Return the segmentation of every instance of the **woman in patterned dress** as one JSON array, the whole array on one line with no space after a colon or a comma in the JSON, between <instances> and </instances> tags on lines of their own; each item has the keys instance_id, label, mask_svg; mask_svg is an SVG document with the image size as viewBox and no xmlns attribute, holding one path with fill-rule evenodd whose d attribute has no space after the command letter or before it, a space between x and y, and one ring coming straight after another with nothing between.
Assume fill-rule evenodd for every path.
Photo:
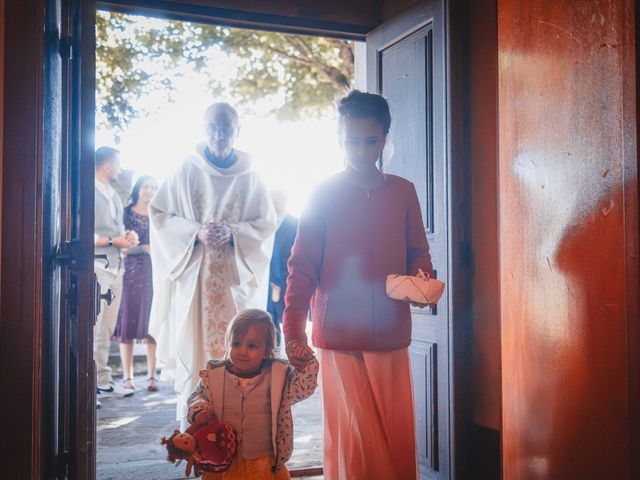
<instances>
[{"instance_id":1,"label":"woman in patterned dress","mask_svg":"<svg viewBox=\"0 0 640 480\"><path fill-rule=\"evenodd\" d=\"M156 350L156 342L148 333L149 319L153 294L152 283L152 269L150 253L149 220L148 211L150 202L158 187L156 182L151 176L141 176L134 186L130 198L129 204L124 210L124 225L127 230L134 230L138 235L140 243L126 252L122 296L117 325L114 335L115 339L120 342L120 353L123 367L124 387L135 390L133 366L133 342L147 343L147 366L148 370L147 389L151 391L158 391L155 376Z\"/></svg>"}]
</instances>

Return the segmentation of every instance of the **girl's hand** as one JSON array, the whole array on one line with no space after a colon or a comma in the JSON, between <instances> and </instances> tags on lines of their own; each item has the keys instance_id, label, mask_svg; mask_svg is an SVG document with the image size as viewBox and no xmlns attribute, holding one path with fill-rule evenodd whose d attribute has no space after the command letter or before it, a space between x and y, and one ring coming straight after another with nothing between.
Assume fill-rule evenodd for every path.
<instances>
[{"instance_id":1,"label":"girl's hand","mask_svg":"<svg viewBox=\"0 0 640 480\"><path fill-rule=\"evenodd\" d=\"M307 344L297 340L290 340L286 345L285 350L290 363L298 370L303 370L310 362L314 357L313 351Z\"/></svg>"},{"instance_id":2,"label":"girl's hand","mask_svg":"<svg viewBox=\"0 0 640 480\"><path fill-rule=\"evenodd\" d=\"M199 425L208 423L215 418L213 414L210 410L206 409L202 409L196 413L194 417L195 423Z\"/></svg>"}]
</instances>

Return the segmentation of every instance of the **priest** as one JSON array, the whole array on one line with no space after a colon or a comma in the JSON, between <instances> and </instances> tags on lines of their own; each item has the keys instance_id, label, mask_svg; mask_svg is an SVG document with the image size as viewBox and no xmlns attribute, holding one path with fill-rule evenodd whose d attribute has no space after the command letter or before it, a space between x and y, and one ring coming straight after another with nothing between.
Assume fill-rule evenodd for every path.
<instances>
[{"instance_id":1,"label":"priest","mask_svg":"<svg viewBox=\"0 0 640 480\"><path fill-rule=\"evenodd\" d=\"M224 338L227 325L236 312L248 308L266 308L269 277L269 266L277 217L268 189L254 170L247 154L233 148L239 129L239 118L236 110L228 103L215 103L206 110L204 119L207 137L183 163L176 173L165 181L156 194L150 206L151 249L154 283L154 302L148 333L156 339L158 359L172 375L178 395L178 419L185 423L186 401L198 380L199 373L209 359L222 358L225 351Z\"/></svg>"}]
</instances>

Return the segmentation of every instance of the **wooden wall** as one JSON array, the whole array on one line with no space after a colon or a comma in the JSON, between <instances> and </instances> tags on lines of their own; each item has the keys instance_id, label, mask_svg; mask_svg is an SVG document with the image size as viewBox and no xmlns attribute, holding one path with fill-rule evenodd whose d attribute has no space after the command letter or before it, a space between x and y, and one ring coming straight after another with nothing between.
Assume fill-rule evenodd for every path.
<instances>
[{"instance_id":1,"label":"wooden wall","mask_svg":"<svg viewBox=\"0 0 640 480\"><path fill-rule=\"evenodd\" d=\"M500 263L503 383L503 474L506 479L566 478L603 479L638 478L638 380L638 229L634 18L633 0L538 2L527 0L499 0L499 111Z\"/></svg>"}]
</instances>

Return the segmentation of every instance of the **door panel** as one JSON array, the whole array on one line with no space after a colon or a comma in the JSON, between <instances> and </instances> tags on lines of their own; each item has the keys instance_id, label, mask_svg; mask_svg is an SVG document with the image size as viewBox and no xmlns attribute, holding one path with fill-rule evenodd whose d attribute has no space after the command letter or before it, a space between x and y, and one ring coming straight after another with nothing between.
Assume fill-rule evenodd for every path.
<instances>
[{"instance_id":1,"label":"door panel","mask_svg":"<svg viewBox=\"0 0 640 480\"><path fill-rule=\"evenodd\" d=\"M433 186L432 124L431 71L432 49L432 26L430 25L378 52L378 63L380 90L387 97L393 111L393 130L390 137L390 158L383 159L383 167L386 172L400 175L411 180L415 185L422 208L424 225L427 232L434 233L433 216L434 207Z\"/></svg>"},{"instance_id":2,"label":"door panel","mask_svg":"<svg viewBox=\"0 0 640 480\"><path fill-rule=\"evenodd\" d=\"M367 37L367 77L369 91L381 92L389 101L393 122L382 164L383 171L404 177L413 182L417 190L434 265L439 278L448 283L448 210L446 128L446 101L443 7L441 1L422 2L410 10L384 24ZM450 478L450 448L449 319L448 296L446 292L434 311L414 309L412 342L410 353L414 386L418 456L421 478Z\"/></svg>"},{"instance_id":3,"label":"door panel","mask_svg":"<svg viewBox=\"0 0 640 480\"><path fill-rule=\"evenodd\" d=\"M437 401L437 344L429 342L419 342L415 341L410 350L411 364L414 384L415 400L415 410L417 430L417 451L420 465L434 471L439 471Z\"/></svg>"},{"instance_id":4,"label":"door panel","mask_svg":"<svg viewBox=\"0 0 640 480\"><path fill-rule=\"evenodd\" d=\"M49 151L45 157L44 203L48 214L44 222L49 222L46 231L56 232L49 240L54 251L52 283L45 299L49 345L53 361L46 365L48 377L54 380L46 388L45 398L51 398L48 423L55 433L51 452L56 456L55 469L47 474L48 478L91 479L95 477L95 387L93 359L93 326L95 318L95 283L93 269L93 194L94 170L93 166L94 106L94 41L95 2L87 0L52 0L47 3L48 49L55 43L55 48L47 63L48 114L51 124Z\"/></svg>"}]
</instances>

